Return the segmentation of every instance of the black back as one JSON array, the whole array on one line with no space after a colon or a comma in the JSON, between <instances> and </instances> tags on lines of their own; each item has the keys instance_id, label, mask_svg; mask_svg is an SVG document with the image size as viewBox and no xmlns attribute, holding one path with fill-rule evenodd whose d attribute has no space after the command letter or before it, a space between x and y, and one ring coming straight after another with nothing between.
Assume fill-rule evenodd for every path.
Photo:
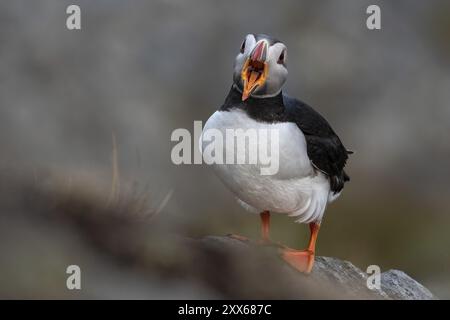
<instances>
[{"instance_id":1,"label":"black back","mask_svg":"<svg viewBox=\"0 0 450 320\"><path fill-rule=\"evenodd\" d=\"M266 98L257 98L249 97L246 101L242 101L240 92L236 89L232 87L224 103L220 108L221 111L228 111L235 108L242 109L252 118L258 121L271 123L282 122L292 122L296 124L303 133L306 139L308 156L316 169L326 174L329 178L331 190L335 193L339 192L343 189L345 181L349 181L349 176L345 173L344 169L349 153L343 145L339 138L325 119L310 106L296 99L286 96L281 93L274 97Z\"/></svg>"}]
</instances>

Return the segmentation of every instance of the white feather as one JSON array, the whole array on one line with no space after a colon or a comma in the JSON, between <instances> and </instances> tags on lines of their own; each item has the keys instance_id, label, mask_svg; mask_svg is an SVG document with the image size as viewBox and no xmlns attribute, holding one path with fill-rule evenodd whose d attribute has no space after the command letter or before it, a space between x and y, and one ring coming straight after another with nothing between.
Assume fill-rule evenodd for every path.
<instances>
[{"instance_id":1,"label":"white feather","mask_svg":"<svg viewBox=\"0 0 450 320\"><path fill-rule=\"evenodd\" d=\"M225 136L225 129L277 129L279 133L279 172L274 175L260 175L261 164L212 164L213 169L226 186L233 192L243 206L250 211L257 212L268 210L274 213L283 213L297 218L296 222L305 223L321 220L328 203L340 195L332 195L328 178L322 173L314 169L308 156L305 138L303 134L295 123L276 123L272 124L259 122L252 119L242 110L234 109L230 111L216 111L205 124L204 130L217 129ZM216 143L202 140L202 134L200 146L203 151L209 143ZM223 153L236 151L226 149L227 145L223 142Z\"/></svg>"}]
</instances>

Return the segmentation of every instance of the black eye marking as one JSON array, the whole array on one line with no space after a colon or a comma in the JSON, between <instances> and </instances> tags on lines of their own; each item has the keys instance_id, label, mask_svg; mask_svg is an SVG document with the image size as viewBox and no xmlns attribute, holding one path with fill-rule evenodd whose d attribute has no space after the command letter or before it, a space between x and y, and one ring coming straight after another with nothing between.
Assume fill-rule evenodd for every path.
<instances>
[{"instance_id":1,"label":"black eye marking","mask_svg":"<svg viewBox=\"0 0 450 320\"><path fill-rule=\"evenodd\" d=\"M240 53L244 53L245 49L246 40L244 40L242 44L240 49Z\"/></svg>"},{"instance_id":2,"label":"black eye marking","mask_svg":"<svg viewBox=\"0 0 450 320\"><path fill-rule=\"evenodd\" d=\"M283 64L284 66L285 62L285 50L283 50L279 57L277 63L279 64Z\"/></svg>"}]
</instances>

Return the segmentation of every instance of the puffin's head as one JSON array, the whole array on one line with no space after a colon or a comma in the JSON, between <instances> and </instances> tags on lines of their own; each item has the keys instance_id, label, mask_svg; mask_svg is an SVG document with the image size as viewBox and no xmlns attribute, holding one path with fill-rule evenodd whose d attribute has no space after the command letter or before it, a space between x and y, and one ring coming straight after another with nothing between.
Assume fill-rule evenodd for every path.
<instances>
[{"instance_id":1,"label":"puffin's head","mask_svg":"<svg viewBox=\"0 0 450 320\"><path fill-rule=\"evenodd\" d=\"M244 101L250 96L259 98L276 96L281 90L282 86L286 80L288 72L286 67L287 49L285 45L279 41L269 36L260 34L248 34L245 38L240 48L240 51L236 57L234 67L234 73L233 77L234 83L242 93L242 100Z\"/></svg>"}]
</instances>

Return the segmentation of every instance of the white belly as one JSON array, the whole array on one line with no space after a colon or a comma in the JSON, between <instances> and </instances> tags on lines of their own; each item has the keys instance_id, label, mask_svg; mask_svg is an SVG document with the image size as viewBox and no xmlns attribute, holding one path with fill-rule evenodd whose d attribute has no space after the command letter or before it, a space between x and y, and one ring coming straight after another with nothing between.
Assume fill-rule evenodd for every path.
<instances>
[{"instance_id":1,"label":"white belly","mask_svg":"<svg viewBox=\"0 0 450 320\"><path fill-rule=\"evenodd\" d=\"M279 159L278 173L271 175L261 175L261 168L265 166L259 162L252 164L212 164L213 169L224 183L249 210L259 212L266 210L277 213L284 213L297 217L297 221L306 223L321 220L329 199L330 189L327 177L323 174L314 170L308 157L305 138L300 129L293 123L276 123L272 124L258 122L248 117L244 111L238 109L230 111L217 111L209 119L205 125L203 132L210 129L215 129L222 132L222 137L226 137L226 129L256 129L259 144L257 148L261 147L259 129L274 129L278 131L279 141ZM201 136L200 146L202 150L216 146L217 140L207 141ZM236 145L232 151L229 145L223 141L218 147L222 148L224 156L229 152L236 152ZM212 162L208 158L208 152L203 152L205 162ZM252 148L247 144L247 151Z\"/></svg>"}]
</instances>

